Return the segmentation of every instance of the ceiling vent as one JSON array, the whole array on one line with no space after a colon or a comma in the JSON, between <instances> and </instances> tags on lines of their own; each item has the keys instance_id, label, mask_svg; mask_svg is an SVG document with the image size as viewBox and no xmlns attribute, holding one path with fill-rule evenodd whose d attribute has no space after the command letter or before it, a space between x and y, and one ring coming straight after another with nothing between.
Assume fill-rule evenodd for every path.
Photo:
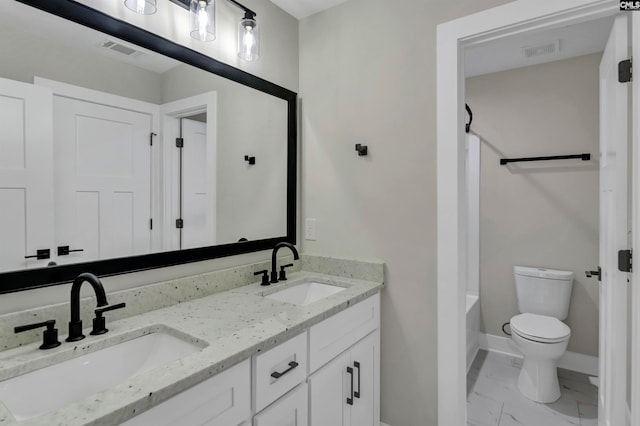
<instances>
[{"instance_id":1,"label":"ceiling vent","mask_svg":"<svg viewBox=\"0 0 640 426\"><path fill-rule=\"evenodd\" d=\"M526 58L531 58L539 56L552 54L559 53L561 49L561 40L559 39L552 42L533 46L524 47L522 48L523 56Z\"/></svg>"},{"instance_id":2,"label":"ceiling vent","mask_svg":"<svg viewBox=\"0 0 640 426\"><path fill-rule=\"evenodd\" d=\"M144 53L119 43L115 42L111 40L104 40L99 46L119 53L127 56L132 58L144 55Z\"/></svg>"}]
</instances>

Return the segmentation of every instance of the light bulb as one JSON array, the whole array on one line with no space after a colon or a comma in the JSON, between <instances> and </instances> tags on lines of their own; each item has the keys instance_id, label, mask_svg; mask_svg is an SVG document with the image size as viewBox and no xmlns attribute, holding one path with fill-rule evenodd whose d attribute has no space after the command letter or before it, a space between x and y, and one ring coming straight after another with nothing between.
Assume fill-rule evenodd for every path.
<instances>
[{"instance_id":1,"label":"light bulb","mask_svg":"<svg viewBox=\"0 0 640 426\"><path fill-rule=\"evenodd\" d=\"M238 41L238 56L244 60L251 61L258 59L259 55L259 28L253 16L244 15L246 16L241 21L239 26Z\"/></svg>"},{"instance_id":2,"label":"light bulb","mask_svg":"<svg viewBox=\"0 0 640 426\"><path fill-rule=\"evenodd\" d=\"M215 40L215 19L214 0L191 0L190 8L192 17L192 23L191 36L195 39L203 41L211 41Z\"/></svg>"},{"instance_id":3,"label":"light bulb","mask_svg":"<svg viewBox=\"0 0 640 426\"><path fill-rule=\"evenodd\" d=\"M124 5L129 9L139 14L148 15L154 14L157 10L156 4L156 0L125 0Z\"/></svg>"}]
</instances>

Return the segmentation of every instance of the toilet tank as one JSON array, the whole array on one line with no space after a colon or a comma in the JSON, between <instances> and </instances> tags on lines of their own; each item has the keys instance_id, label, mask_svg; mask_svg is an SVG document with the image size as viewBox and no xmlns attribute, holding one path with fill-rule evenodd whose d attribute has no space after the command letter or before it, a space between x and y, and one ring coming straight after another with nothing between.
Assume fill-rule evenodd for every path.
<instances>
[{"instance_id":1,"label":"toilet tank","mask_svg":"<svg viewBox=\"0 0 640 426\"><path fill-rule=\"evenodd\" d=\"M530 313L555 317L560 320L565 320L568 316L573 280L573 272L567 271L530 267L515 266L514 271L515 281L519 310L522 313Z\"/></svg>"}]
</instances>

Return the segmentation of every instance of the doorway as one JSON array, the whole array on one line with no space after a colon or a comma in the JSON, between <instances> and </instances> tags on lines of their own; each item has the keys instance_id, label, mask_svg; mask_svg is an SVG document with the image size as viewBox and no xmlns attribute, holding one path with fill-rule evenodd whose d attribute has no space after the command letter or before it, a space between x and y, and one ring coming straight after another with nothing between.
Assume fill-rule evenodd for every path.
<instances>
[{"instance_id":1,"label":"doorway","mask_svg":"<svg viewBox=\"0 0 640 426\"><path fill-rule=\"evenodd\" d=\"M439 425L466 425L466 412L459 407L466 406L465 331L465 298L469 260L467 250L467 210L464 165L464 110L465 88L462 52L464 48L528 32L538 32L597 19L619 13L618 6L615 2L597 2L567 1L560 4L525 4L516 2L441 25L438 30L438 354ZM638 397L637 380L632 380L633 386L631 408ZM634 300L638 300L638 295L634 293Z\"/></svg>"}]
</instances>

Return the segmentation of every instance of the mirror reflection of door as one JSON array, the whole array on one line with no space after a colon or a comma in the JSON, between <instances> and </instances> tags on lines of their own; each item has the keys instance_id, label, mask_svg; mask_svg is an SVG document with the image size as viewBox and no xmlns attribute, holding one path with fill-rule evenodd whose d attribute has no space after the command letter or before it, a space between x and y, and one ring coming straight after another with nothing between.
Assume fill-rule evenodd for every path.
<instances>
[{"instance_id":1,"label":"mirror reflection of door","mask_svg":"<svg viewBox=\"0 0 640 426\"><path fill-rule=\"evenodd\" d=\"M181 186L181 216L183 220L183 227L181 231L181 249L207 246L215 244L213 209L207 209L207 202L206 175L208 166L214 169L215 165L207 165L207 147L206 112L195 116L181 118L181 128L184 145L182 149Z\"/></svg>"},{"instance_id":2,"label":"mirror reflection of door","mask_svg":"<svg viewBox=\"0 0 640 426\"><path fill-rule=\"evenodd\" d=\"M45 256L37 257L38 250L51 250L53 239L53 218L51 211L53 200L52 180L51 105L51 90L11 80L0 78L0 169L0 271L22 269L26 267L44 267L51 258Z\"/></svg>"},{"instance_id":3,"label":"mirror reflection of door","mask_svg":"<svg viewBox=\"0 0 640 426\"><path fill-rule=\"evenodd\" d=\"M120 108L54 96L54 143L56 247L69 247L69 255L58 253L58 264L148 253L150 249L151 233L149 222L151 215L150 181L151 153L149 138L152 129L150 116L126 109L124 105Z\"/></svg>"}]
</instances>

